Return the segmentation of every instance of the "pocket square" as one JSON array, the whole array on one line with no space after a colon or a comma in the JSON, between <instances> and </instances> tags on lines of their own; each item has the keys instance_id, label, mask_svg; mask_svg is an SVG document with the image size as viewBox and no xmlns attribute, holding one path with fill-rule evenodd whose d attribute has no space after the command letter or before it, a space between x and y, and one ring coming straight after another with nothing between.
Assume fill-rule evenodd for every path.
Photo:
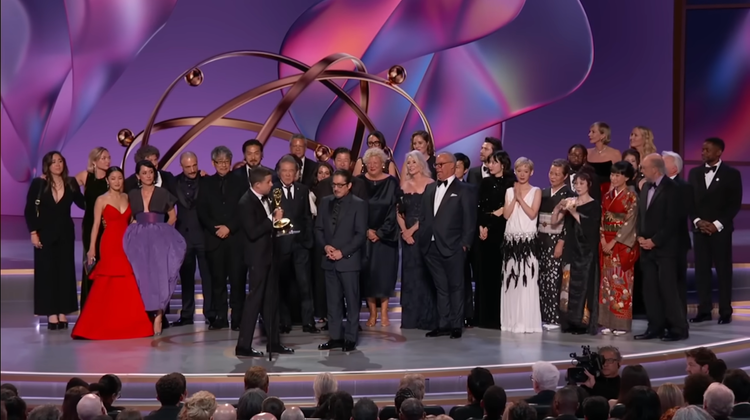
<instances>
[{"instance_id":1,"label":"pocket square","mask_svg":"<svg viewBox=\"0 0 750 420\"><path fill-rule=\"evenodd\" d=\"M458 195L454 193L452 193L450 197L457 197Z\"/></svg>"}]
</instances>

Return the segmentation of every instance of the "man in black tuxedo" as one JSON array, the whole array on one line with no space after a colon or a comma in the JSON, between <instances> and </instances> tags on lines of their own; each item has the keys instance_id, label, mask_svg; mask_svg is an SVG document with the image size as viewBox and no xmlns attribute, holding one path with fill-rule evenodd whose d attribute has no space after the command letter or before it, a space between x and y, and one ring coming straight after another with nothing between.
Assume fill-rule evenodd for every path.
<instances>
[{"instance_id":1,"label":"man in black tuxedo","mask_svg":"<svg viewBox=\"0 0 750 420\"><path fill-rule=\"evenodd\" d=\"M592 179L592 184L589 190L590 196L601 203L602 201L599 177L596 173L594 168L588 163L588 152L585 146L580 144L575 144L568 149L568 161L570 169L569 178L569 182L571 190L575 191L574 186L574 182L576 174L581 171L588 171Z\"/></svg>"},{"instance_id":2,"label":"man in black tuxedo","mask_svg":"<svg viewBox=\"0 0 750 420\"><path fill-rule=\"evenodd\" d=\"M332 157L334 161L335 170L342 170L351 171L352 159L352 151L344 147L340 147L335 149ZM367 187L364 181L358 177L353 176L351 179L351 185L350 192L354 195L363 200L367 201L368 199ZM317 191L321 194L321 198L332 195L334 194L333 183L333 176L332 176L320 182Z\"/></svg>"},{"instance_id":3,"label":"man in black tuxedo","mask_svg":"<svg viewBox=\"0 0 750 420\"><path fill-rule=\"evenodd\" d=\"M324 247L325 253L321 262L326 278L327 315L330 337L329 341L317 347L321 350L329 350L339 348L346 352L355 350L358 338L359 314L361 303L359 281L363 248L366 241L368 210L366 202L351 193L352 183L352 175L348 170L337 169L332 176L334 194L322 199L318 207L318 214L315 227L315 234L318 244ZM347 314L347 323L343 324L344 300L346 304Z\"/></svg>"},{"instance_id":4,"label":"man in black tuxedo","mask_svg":"<svg viewBox=\"0 0 750 420\"><path fill-rule=\"evenodd\" d=\"M425 264L433 279L437 292L437 307L439 318L439 328L427 333L427 337L434 337L448 335L452 338L461 338L464 321L464 261L476 234L476 199L469 186L455 179L455 156L450 153L439 153L435 165L438 181L427 186L422 201L422 211L419 218L418 243L425 260Z\"/></svg>"},{"instance_id":5,"label":"man in black tuxedo","mask_svg":"<svg viewBox=\"0 0 750 420\"><path fill-rule=\"evenodd\" d=\"M480 165L469 170L467 178L468 182L477 186L480 184L482 179L490 176L489 169L486 165L488 158L493 155L496 151L503 150L501 140L493 137L487 137L482 144L479 155Z\"/></svg>"},{"instance_id":6,"label":"man in black tuxedo","mask_svg":"<svg viewBox=\"0 0 750 420\"><path fill-rule=\"evenodd\" d=\"M472 271L472 261L479 259L475 254L478 241L478 236L473 245L464 262L464 297L465 301L464 312L464 327L469 328L474 327L475 315L475 297L474 299L475 290L472 284L474 281ZM455 153L456 163L455 176L458 181L465 182L473 189L478 199L478 184L474 184L468 183L468 172L471 167L471 161L469 157L462 153ZM476 268L478 271L478 265L477 263Z\"/></svg>"},{"instance_id":7,"label":"man in black tuxedo","mask_svg":"<svg viewBox=\"0 0 750 420\"><path fill-rule=\"evenodd\" d=\"M205 235L199 220L197 208L197 200L200 190L199 186L201 178L196 154L189 151L181 154L180 161L183 172L175 178L175 188L177 200L177 220L175 226L185 239L187 245L186 254L180 270L180 276L182 295L182 307L179 319L172 324L173 326L192 325L195 308L195 282L196 260L200 273L203 295L203 313L208 325L215 319L216 315L213 305L210 272L205 250Z\"/></svg>"},{"instance_id":8,"label":"man in black tuxedo","mask_svg":"<svg viewBox=\"0 0 750 420\"><path fill-rule=\"evenodd\" d=\"M680 218L675 216L679 214L680 194L676 183L665 175L664 161L660 155L652 154L645 157L641 164L642 172L648 181L641 191L639 206L637 232L641 253L640 261L644 278L643 291L649 329L644 333L633 337L638 340L643 340L659 338L664 341L675 341L688 338L687 324L677 288L676 263L677 257L681 250L679 231Z\"/></svg>"},{"instance_id":9,"label":"man in black tuxedo","mask_svg":"<svg viewBox=\"0 0 750 420\"><path fill-rule=\"evenodd\" d=\"M302 162L299 170L300 176L300 182L310 189L317 179L317 174L319 163L306 158L305 153L307 149L307 140L305 136L301 134L294 134L290 140L290 154L291 154L299 158ZM277 164L277 171L279 169Z\"/></svg>"},{"instance_id":10,"label":"man in black tuxedo","mask_svg":"<svg viewBox=\"0 0 750 420\"><path fill-rule=\"evenodd\" d=\"M243 357L262 357L263 353L252 348L252 344L258 317L262 313L267 334L267 349L268 353L293 354L293 350L280 344L278 324L278 311L279 295L277 262L274 251L274 230L273 223L284 217L284 210L280 207L273 210L270 195L273 186L271 169L263 167L254 167L250 173L250 188L242 197L239 203L238 217L242 227L241 234L244 244L244 262L249 267L251 291L247 296L242 315L242 320L235 355Z\"/></svg>"},{"instance_id":11,"label":"man in black tuxedo","mask_svg":"<svg viewBox=\"0 0 750 420\"><path fill-rule=\"evenodd\" d=\"M698 315L689 321L696 323L711 320L712 302L712 278L711 265L715 266L718 279L719 299L719 324L727 324L731 322L732 311L732 236L734 228L734 219L740 211L742 203L742 182L740 172L720 160L725 148L724 140L717 138L709 138L703 143L702 154L704 165L694 168L690 171L688 180L694 191L694 205L690 216L694 227L695 267L696 283L699 300Z\"/></svg>"},{"instance_id":12,"label":"man in black tuxedo","mask_svg":"<svg viewBox=\"0 0 750 420\"><path fill-rule=\"evenodd\" d=\"M313 333L319 332L315 325L313 306L310 260L310 253L314 243L312 215L310 207L309 190L303 183L295 182L299 168L297 161L293 155L286 155L281 158L278 165L279 182L275 183L273 187L274 192L278 189L281 193L280 207L284 210L284 216L290 220L294 231L300 232L296 234L278 236L275 240L275 251L281 279L294 279L301 306L301 313L304 332ZM290 293L285 293L280 306L280 333L286 333L291 332Z\"/></svg>"},{"instance_id":13,"label":"man in black tuxedo","mask_svg":"<svg viewBox=\"0 0 750 420\"><path fill-rule=\"evenodd\" d=\"M212 298L216 316L215 320L210 324L209 329L221 329L229 326L227 318L227 277L231 288L230 302L232 311L231 317L233 330L239 330L245 295L246 271L243 262L243 243L238 204L241 197L248 189L248 184L239 177L230 175L232 156L231 150L224 146L218 146L211 151L211 158L216 171L215 175L202 178L199 187L201 191L197 203L198 218L203 228L206 241L205 247L211 275L213 294Z\"/></svg>"},{"instance_id":14,"label":"man in black tuxedo","mask_svg":"<svg viewBox=\"0 0 750 420\"><path fill-rule=\"evenodd\" d=\"M693 189L689 183L680 177L683 167L683 161L680 155L671 151L663 151L662 155L665 165L666 175L676 183L678 188L680 203L678 209L680 222L679 229L679 239L680 251L677 256L677 264L676 268L677 284L682 306L686 317L687 307L687 255L689 250L692 249L691 238L689 233L688 222L689 215L692 214L691 208L694 204Z\"/></svg>"},{"instance_id":15,"label":"man in black tuxedo","mask_svg":"<svg viewBox=\"0 0 750 420\"><path fill-rule=\"evenodd\" d=\"M233 170L232 173L247 183L249 188L249 179L250 173L253 168L261 166L265 168L262 164L264 148L263 144L257 139L252 139L244 142L242 148L245 165ZM278 181L275 172L272 176L274 182Z\"/></svg>"},{"instance_id":16,"label":"man in black tuxedo","mask_svg":"<svg viewBox=\"0 0 750 420\"><path fill-rule=\"evenodd\" d=\"M138 149L134 156L135 164L144 160L150 161L157 170L157 175L155 181L155 185L166 189L175 196L175 188L176 184L174 175L172 173L159 169L159 164L160 152L155 146L147 145ZM139 188L139 182L135 173L125 179L124 190L126 193L132 190Z\"/></svg>"}]
</instances>

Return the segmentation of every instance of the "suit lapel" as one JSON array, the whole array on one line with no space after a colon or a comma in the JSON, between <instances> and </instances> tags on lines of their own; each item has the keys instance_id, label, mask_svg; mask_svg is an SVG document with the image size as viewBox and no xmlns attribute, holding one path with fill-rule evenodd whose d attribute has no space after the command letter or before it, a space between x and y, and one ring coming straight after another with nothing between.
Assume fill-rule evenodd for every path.
<instances>
[{"instance_id":1,"label":"suit lapel","mask_svg":"<svg viewBox=\"0 0 750 420\"><path fill-rule=\"evenodd\" d=\"M650 203L647 202L648 207L647 211L651 208L652 208L657 198L663 189L666 181L666 177L662 178L662 182L657 186L652 196L651 201ZM648 192L647 190L647 194L648 196Z\"/></svg>"},{"instance_id":2,"label":"suit lapel","mask_svg":"<svg viewBox=\"0 0 750 420\"><path fill-rule=\"evenodd\" d=\"M182 188L185 182L185 178L184 175L180 175L180 176L177 181L176 194L177 197L179 201L184 207L188 208L187 198L184 193L183 188Z\"/></svg>"},{"instance_id":3,"label":"suit lapel","mask_svg":"<svg viewBox=\"0 0 750 420\"><path fill-rule=\"evenodd\" d=\"M443 209L446 202L451 195L455 190L457 187L457 182L461 182L456 179L454 179L454 180L448 187L446 191L441 200L440 205L438 208L436 215L440 214L441 209Z\"/></svg>"},{"instance_id":4,"label":"suit lapel","mask_svg":"<svg viewBox=\"0 0 750 420\"><path fill-rule=\"evenodd\" d=\"M724 175L725 164L722 161L722 164L717 168L711 183L708 187L706 191L710 191L718 187L719 187L720 178ZM705 174L704 176L704 186L705 184Z\"/></svg>"},{"instance_id":5,"label":"suit lapel","mask_svg":"<svg viewBox=\"0 0 750 420\"><path fill-rule=\"evenodd\" d=\"M430 183L427 188L430 188L430 191L428 192L429 202L429 217L432 218L435 216L435 210L434 205L437 188L437 183Z\"/></svg>"}]
</instances>

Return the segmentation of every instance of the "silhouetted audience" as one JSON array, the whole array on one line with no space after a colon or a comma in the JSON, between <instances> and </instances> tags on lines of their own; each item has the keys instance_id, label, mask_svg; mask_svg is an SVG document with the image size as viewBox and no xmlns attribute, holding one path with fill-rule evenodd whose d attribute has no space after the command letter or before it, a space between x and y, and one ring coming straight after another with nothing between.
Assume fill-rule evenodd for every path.
<instances>
[{"instance_id":1,"label":"silhouetted audience","mask_svg":"<svg viewBox=\"0 0 750 420\"><path fill-rule=\"evenodd\" d=\"M487 389L495 384L493 375L490 371L484 368L478 367L473 369L467 377L467 396L468 404L463 406L455 406L449 411L449 416L455 420L467 420L472 418L477 419L482 418L484 411L482 407L481 402Z\"/></svg>"},{"instance_id":2,"label":"silhouetted audience","mask_svg":"<svg viewBox=\"0 0 750 420\"><path fill-rule=\"evenodd\" d=\"M606 420L609 418L610 406L608 401L604 397L594 396L585 399L583 405L584 420Z\"/></svg>"},{"instance_id":3,"label":"silhouetted audience","mask_svg":"<svg viewBox=\"0 0 750 420\"><path fill-rule=\"evenodd\" d=\"M483 420L501 420L507 404L507 396L505 390L499 386L493 385L488 388L485 393L481 402L484 413Z\"/></svg>"},{"instance_id":4,"label":"silhouetted audience","mask_svg":"<svg viewBox=\"0 0 750 420\"><path fill-rule=\"evenodd\" d=\"M285 410L285 406L283 402L279 398L275 397L268 397L263 401L262 406L262 412L266 412L271 414L278 420L280 420L282 414Z\"/></svg>"},{"instance_id":5,"label":"silhouetted audience","mask_svg":"<svg viewBox=\"0 0 750 420\"><path fill-rule=\"evenodd\" d=\"M687 405L695 405L701 407L703 406L704 393L713 382L713 379L706 373L689 374L685 379L683 390L683 396Z\"/></svg>"},{"instance_id":6,"label":"silhouetted audience","mask_svg":"<svg viewBox=\"0 0 750 420\"><path fill-rule=\"evenodd\" d=\"M245 391L245 392L240 398L237 405L237 420L249 420L257 414L263 411L262 408L263 402L267 397L266 392L258 388L253 388Z\"/></svg>"}]
</instances>

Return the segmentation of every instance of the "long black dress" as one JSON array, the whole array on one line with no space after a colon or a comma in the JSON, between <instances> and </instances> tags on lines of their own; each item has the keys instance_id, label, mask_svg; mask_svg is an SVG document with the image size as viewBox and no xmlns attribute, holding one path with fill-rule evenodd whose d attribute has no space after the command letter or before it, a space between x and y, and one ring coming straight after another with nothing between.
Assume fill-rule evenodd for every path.
<instances>
[{"instance_id":1,"label":"long black dress","mask_svg":"<svg viewBox=\"0 0 750 420\"><path fill-rule=\"evenodd\" d=\"M438 328L438 316L436 302L436 292L434 284L426 267L417 242L411 245L402 240L401 262L402 266L401 275L401 296L400 301L402 309L401 329L413 329L432 330ZM418 220L421 212L422 194L411 193L402 195L399 206L399 211L403 214L405 226L410 229Z\"/></svg>"},{"instance_id":2,"label":"long black dress","mask_svg":"<svg viewBox=\"0 0 750 420\"><path fill-rule=\"evenodd\" d=\"M368 193L368 229L374 229L379 239L377 242L372 242L368 239L365 246L365 263L361 272L361 296L367 298L388 298L394 294L398 273L398 236L399 232L396 217L396 205L400 189L395 177L389 176L382 180L376 181L371 180L361 174L366 185Z\"/></svg>"},{"instance_id":3,"label":"long black dress","mask_svg":"<svg viewBox=\"0 0 750 420\"><path fill-rule=\"evenodd\" d=\"M78 310L75 264L75 252L74 248L75 234L74 224L71 215L71 207L74 203L80 208L84 208L84 198L74 179L67 179L63 196L56 202L46 180L39 178L32 180L27 196L24 214L29 232L37 232L42 248L34 248L34 314L42 316L47 316L72 313ZM38 198L39 206L35 205Z\"/></svg>"},{"instance_id":4,"label":"long black dress","mask_svg":"<svg viewBox=\"0 0 750 420\"><path fill-rule=\"evenodd\" d=\"M500 307L503 274L502 265L503 258L502 247L504 240L506 220L503 216L494 216L493 212L504 206L506 192L508 188L512 187L515 180L511 177L496 177L492 176L482 179L479 186L478 225L489 228L487 239L478 241L477 250L480 254L479 259L478 275L475 275L475 322L478 327L486 328L499 329L501 325L500 320Z\"/></svg>"},{"instance_id":5,"label":"long black dress","mask_svg":"<svg viewBox=\"0 0 750 420\"><path fill-rule=\"evenodd\" d=\"M85 209L82 224L83 255L86 256L89 249L92 229L94 222L94 211L95 203L98 197L107 192L108 188L106 178L97 179L93 173L87 172L83 195L85 203ZM83 268L82 272L81 283L81 297L80 302L83 307L92 285L92 281ZM102 223L98 232L96 246L96 256L97 262L100 258L100 252L99 248L102 235L104 232L105 227Z\"/></svg>"},{"instance_id":6,"label":"long black dress","mask_svg":"<svg viewBox=\"0 0 750 420\"><path fill-rule=\"evenodd\" d=\"M565 265L561 290L561 313L560 318L562 330L566 332L597 334L598 330L599 260L600 222L602 210L599 201L594 200L576 208L580 218L580 224L571 214L566 214L564 222L565 236L565 244L563 254L563 261Z\"/></svg>"}]
</instances>

